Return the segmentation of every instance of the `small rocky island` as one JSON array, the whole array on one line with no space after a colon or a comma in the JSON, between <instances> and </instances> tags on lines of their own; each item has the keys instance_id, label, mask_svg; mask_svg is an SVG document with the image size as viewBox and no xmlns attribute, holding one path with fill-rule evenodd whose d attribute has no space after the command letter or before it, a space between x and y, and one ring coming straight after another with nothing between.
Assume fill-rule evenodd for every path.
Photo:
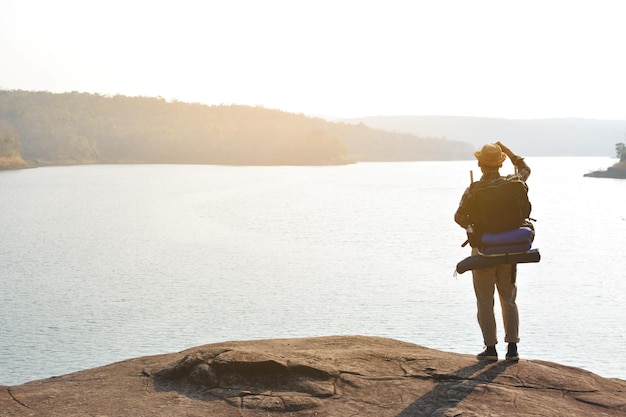
<instances>
[{"instance_id":1,"label":"small rocky island","mask_svg":"<svg viewBox=\"0 0 626 417\"><path fill-rule=\"evenodd\" d=\"M621 161L608 168L606 170L594 171L583 175L586 177L607 178L626 179L626 161L622 162Z\"/></svg>"},{"instance_id":2,"label":"small rocky island","mask_svg":"<svg viewBox=\"0 0 626 417\"><path fill-rule=\"evenodd\" d=\"M626 144L622 143L618 143L615 145L616 155L621 160L605 170L594 171L583 175L586 177L607 178L626 179Z\"/></svg>"},{"instance_id":3,"label":"small rocky island","mask_svg":"<svg viewBox=\"0 0 626 417\"><path fill-rule=\"evenodd\" d=\"M503 361L493 362L477 361L474 356L439 351L392 339L358 336L330 336L313 338L226 342L201 346L177 353L133 359L93 369L9 387L0 387L0 416L176 416L208 416L231 417L253 416L326 417L492 416L626 416L626 380L604 378L580 369L537 360Z\"/></svg>"}]
</instances>

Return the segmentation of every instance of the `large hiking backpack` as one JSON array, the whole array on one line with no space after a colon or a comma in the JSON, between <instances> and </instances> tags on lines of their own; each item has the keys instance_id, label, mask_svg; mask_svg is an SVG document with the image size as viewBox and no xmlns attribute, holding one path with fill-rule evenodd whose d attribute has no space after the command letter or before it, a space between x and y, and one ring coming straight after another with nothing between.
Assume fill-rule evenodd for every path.
<instances>
[{"instance_id":1,"label":"large hiking backpack","mask_svg":"<svg viewBox=\"0 0 626 417\"><path fill-rule=\"evenodd\" d=\"M516 177L510 177L489 181L479 181L471 184L468 203L470 223L473 225L474 231L479 236L485 233L500 233L521 227L529 217L532 208L528 196L528 189L527 184Z\"/></svg>"}]
</instances>

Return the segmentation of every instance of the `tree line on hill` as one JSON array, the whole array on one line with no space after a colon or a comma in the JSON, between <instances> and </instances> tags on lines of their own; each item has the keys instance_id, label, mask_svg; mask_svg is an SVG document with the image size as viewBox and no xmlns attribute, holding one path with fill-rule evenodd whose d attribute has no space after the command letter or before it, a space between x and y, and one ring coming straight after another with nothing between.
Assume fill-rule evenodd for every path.
<instances>
[{"instance_id":1,"label":"tree line on hill","mask_svg":"<svg viewBox=\"0 0 626 417\"><path fill-rule=\"evenodd\" d=\"M370 161L450 160L471 158L472 148L470 144L433 137L419 137L411 134L395 133L358 124L340 123L277 110L238 105L209 106L195 103L169 102L161 98L113 96L73 92L61 94L12 90L0 92L0 165L25 164L141 163L219 164L232 165L323 165Z\"/></svg>"}]
</instances>

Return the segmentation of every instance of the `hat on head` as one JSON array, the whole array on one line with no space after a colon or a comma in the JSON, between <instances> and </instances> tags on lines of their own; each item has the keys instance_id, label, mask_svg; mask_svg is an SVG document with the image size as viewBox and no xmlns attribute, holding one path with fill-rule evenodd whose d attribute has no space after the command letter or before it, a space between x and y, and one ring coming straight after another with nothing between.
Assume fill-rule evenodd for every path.
<instances>
[{"instance_id":1,"label":"hat on head","mask_svg":"<svg viewBox=\"0 0 626 417\"><path fill-rule=\"evenodd\" d=\"M486 143L480 151L476 151L474 154L480 164L486 166L494 167L498 167L506 160L506 156L498 145L493 143Z\"/></svg>"}]
</instances>

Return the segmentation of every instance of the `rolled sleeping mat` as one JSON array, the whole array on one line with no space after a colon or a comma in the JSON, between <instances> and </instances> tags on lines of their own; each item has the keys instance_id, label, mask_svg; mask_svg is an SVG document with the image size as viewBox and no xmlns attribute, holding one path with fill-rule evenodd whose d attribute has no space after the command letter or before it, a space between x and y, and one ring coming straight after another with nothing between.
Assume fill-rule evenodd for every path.
<instances>
[{"instance_id":1,"label":"rolled sleeping mat","mask_svg":"<svg viewBox=\"0 0 626 417\"><path fill-rule=\"evenodd\" d=\"M484 233L482 236L482 244L488 246L495 246L504 244L519 243L532 243L534 236L533 230L528 227L522 227L500 233Z\"/></svg>"},{"instance_id":2,"label":"rolled sleeping mat","mask_svg":"<svg viewBox=\"0 0 626 417\"><path fill-rule=\"evenodd\" d=\"M525 252L517 253L510 253L499 255L493 255L489 256L481 255L475 255L467 257L458 263L456 267L456 272L461 274L469 270L491 267L503 264L535 263L540 261L541 257L538 249L532 249Z\"/></svg>"},{"instance_id":3,"label":"rolled sleeping mat","mask_svg":"<svg viewBox=\"0 0 626 417\"><path fill-rule=\"evenodd\" d=\"M512 253L528 252L531 248L531 243L529 242L527 243L512 243L500 245L492 246L484 246L479 248L480 254L485 255L504 255Z\"/></svg>"},{"instance_id":4,"label":"rolled sleeping mat","mask_svg":"<svg viewBox=\"0 0 626 417\"><path fill-rule=\"evenodd\" d=\"M513 230L500 233L484 233L482 236L479 252L484 255L491 255L506 254L522 252L526 252L530 250L534 239L534 234L531 228L525 227L521 227Z\"/></svg>"}]
</instances>

